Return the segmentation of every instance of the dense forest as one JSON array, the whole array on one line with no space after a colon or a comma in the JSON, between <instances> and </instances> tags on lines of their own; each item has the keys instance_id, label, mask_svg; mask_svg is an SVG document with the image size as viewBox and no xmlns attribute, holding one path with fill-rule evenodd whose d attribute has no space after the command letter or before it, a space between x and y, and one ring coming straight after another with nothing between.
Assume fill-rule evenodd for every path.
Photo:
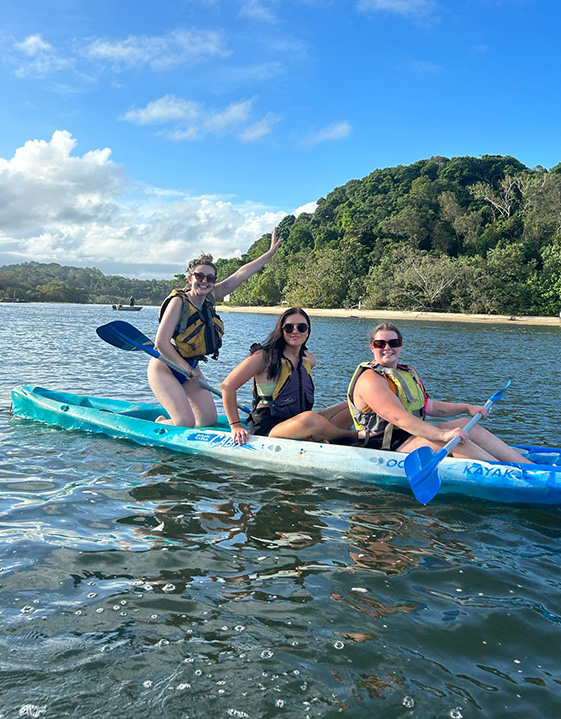
<instances>
[{"instance_id":1,"label":"dense forest","mask_svg":"<svg viewBox=\"0 0 561 719\"><path fill-rule=\"evenodd\" d=\"M284 217L278 229L285 242L265 268L232 294L231 303L244 306L289 304L316 308L353 307L359 304L364 308L531 315L557 315L561 307L561 163L552 169L528 168L511 156L454 157L435 157L409 165L377 170L361 180L352 180L319 200L315 213ZM104 276L99 270L27 263L0 268L0 295L52 301L113 302L133 294L139 303L159 304L173 284L181 284L185 278L178 274L169 283ZM219 278L223 278L267 249L271 236L264 235L240 259L218 260Z\"/></svg>"},{"instance_id":2,"label":"dense forest","mask_svg":"<svg viewBox=\"0 0 561 719\"><path fill-rule=\"evenodd\" d=\"M557 315L561 307L561 163L548 171L540 167L531 170L511 156L456 157L452 159L436 157L409 165L377 170L361 180L352 180L320 200L315 213L284 217L279 229L286 242L264 270L239 288L231 298L238 305L279 304L281 300L308 307L352 307L361 302L362 308L418 310L529 315ZM267 240L262 237L240 261L253 258L265 249ZM234 259L219 261L222 277L242 263Z\"/></svg>"},{"instance_id":3,"label":"dense forest","mask_svg":"<svg viewBox=\"0 0 561 719\"><path fill-rule=\"evenodd\" d=\"M131 279L119 276L106 276L100 270L93 268L80 268L50 263L27 262L19 264L0 266L0 298L15 298L28 301L113 304L119 302L127 303L130 296L134 296L137 305L149 304L158 305L172 289L172 281Z\"/></svg>"}]
</instances>

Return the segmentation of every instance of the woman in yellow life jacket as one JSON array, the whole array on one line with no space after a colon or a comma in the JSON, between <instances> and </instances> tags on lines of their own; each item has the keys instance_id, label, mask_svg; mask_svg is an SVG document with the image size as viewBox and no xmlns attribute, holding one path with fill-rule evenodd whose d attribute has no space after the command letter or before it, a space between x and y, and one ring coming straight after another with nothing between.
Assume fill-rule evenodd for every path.
<instances>
[{"instance_id":1,"label":"woman in yellow life jacket","mask_svg":"<svg viewBox=\"0 0 561 719\"><path fill-rule=\"evenodd\" d=\"M198 366L200 360L209 355L216 359L222 343L223 324L215 309L215 300L222 300L263 267L275 254L282 241L274 229L269 250L256 259L244 265L224 280L216 282L217 269L210 255L202 255L189 263L187 270L187 284L183 290L174 290L164 301L160 310L158 331L155 340L155 345L159 353L193 374L189 380L180 381L169 367L158 359L151 359L148 368L148 377L151 388L159 401L169 414L170 418L159 417L157 421L168 424L191 427L212 426L217 421L217 411L210 392L199 384L198 380L204 377Z\"/></svg>"},{"instance_id":2,"label":"woman in yellow life jacket","mask_svg":"<svg viewBox=\"0 0 561 719\"><path fill-rule=\"evenodd\" d=\"M463 429L470 418L460 418L434 425L424 420L426 416L445 418L465 413L472 417L479 412L486 418L484 407L463 402L447 402L433 399L428 396L419 377L413 368L399 362L402 346L402 334L392 323L381 323L371 333L371 347L374 357L373 361L359 365L352 378L347 393L349 408L356 428L370 431L367 447L392 450L407 453L421 446L428 446L436 451L457 435L462 439L452 451L452 456L490 461L517 462L529 462L524 457L497 437L477 424L468 434Z\"/></svg>"},{"instance_id":3,"label":"woman in yellow life jacket","mask_svg":"<svg viewBox=\"0 0 561 719\"><path fill-rule=\"evenodd\" d=\"M250 424L251 434L325 442L354 443L364 439L365 433L349 430L351 420L345 402L315 412L311 411L314 403L314 386L311 373L317 361L306 345L311 329L310 317L300 308L289 308L279 318L272 333L263 345L253 345L248 356L228 375L222 384L223 401L235 444L242 444L246 442L250 433L243 427L237 410L237 390L249 380L253 380L253 402Z\"/></svg>"}]
</instances>

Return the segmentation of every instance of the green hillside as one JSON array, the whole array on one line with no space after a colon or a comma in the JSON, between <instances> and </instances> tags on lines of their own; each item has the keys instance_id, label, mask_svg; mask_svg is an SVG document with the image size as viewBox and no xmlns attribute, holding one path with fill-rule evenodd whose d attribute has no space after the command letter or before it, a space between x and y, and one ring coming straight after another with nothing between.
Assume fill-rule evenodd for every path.
<instances>
[{"instance_id":1,"label":"green hillside","mask_svg":"<svg viewBox=\"0 0 561 719\"><path fill-rule=\"evenodd\" d=\"M0 297L11 298L15 297L29 301L91 303L104 303L111 304L120 301L125 302L132 295L138 305L158 305L171 290L173 281L153 280L138 280L117 276L106 276L100 270L93 268L80 268L50 263L27 262L19 264L0 266Z\"/></svg>"},{"instance_id":2,"label":"green hillside","mask_svg":"<svg viewBox=\"0 0 561 719\"><path fill-rule=\"evenodd\" d=\"M483 157L433 158L409 165L377 170L361 180L351 180L319 200L315 213L285 217L278 229L286 241L264 269L232 294L232 303L244 306L288 304L319 308L354 307L360 302L364 308L532 315L557 315L561 307L561 163L550 170L528 168L514 158L488 155ZM39 301L111 303L134 295L138 304L158 304L183 277L178 275L168 281L144 281L104 275L100 270L30 262L0 267L0 295ZM267 249L271 236L262 236L241 259L217 260L220 279Z\"/></svg>"},{"instance_id":3,"label":"green hillside","mask_svg":"<svg viewBox=\"0 0 561 719\"><path fill-rule=\"evenodd\" d=\"M286 241L266 268L234 293L232 300L241 305L278 304L281 300L309 307L350 307L361 302L363 307L479 313L557 315L561 306L561 164L547 171L542 168L529 169L512 157L485 156L452 158L436 157L409 165L377 170L361 180L352 180L318 201L316 213L285 217L279 228ZM267 244L264 239L254 244L242 261L258 255ZM223 274L241 263L232 260L220 262Z\"/></svg>"}]
</instances>

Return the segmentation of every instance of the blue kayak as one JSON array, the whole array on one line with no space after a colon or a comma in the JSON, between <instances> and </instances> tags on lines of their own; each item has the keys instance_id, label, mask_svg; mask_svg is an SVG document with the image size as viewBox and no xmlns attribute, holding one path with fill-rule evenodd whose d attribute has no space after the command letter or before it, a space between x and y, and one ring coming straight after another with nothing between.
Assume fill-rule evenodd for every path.
<instances>
[{"instance_id":1,"label":"blue kayak","mask_svg":"<svg viewBox=\"0 0 561 719\"><path fill-rule=\"evenodd\" d=\"M79 395L32 386L21 385L12 390L12 411L15 416L71 430L99 433L116 438L184 453L201 455L250 468L282 473L293 473L327 479L337 478L369 483L384 487L399 487L411 492L404 468L405 454L381 450L364 449L356 447L254 436L243 446L234 445L226 418L222 415L214 427L196 429L163 425L155 422L157 415L166 414L160 405L132 403L120 400ZM515 445L536 465L493 463L448 457L441 462L439 469L443 481L438 497L453 494L510 503L561 505L561 449L554 449Z\"/></svg>"}]
</instances>

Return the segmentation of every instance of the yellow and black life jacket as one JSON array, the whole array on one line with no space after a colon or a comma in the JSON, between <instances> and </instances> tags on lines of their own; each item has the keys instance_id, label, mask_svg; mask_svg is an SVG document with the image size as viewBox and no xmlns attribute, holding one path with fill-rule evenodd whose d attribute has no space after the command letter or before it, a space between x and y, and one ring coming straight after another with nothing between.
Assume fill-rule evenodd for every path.
<instances>
[{"instance_id":1,"label":"yellow and black life jacket","mask_svg":"<svg viewBox=\"0 0 561 719\"><path fill-rule=\"evenodd\" d=\"M272 416L287 419L305 411L311 410L314 403L314 387L309 358L302 355L296 369L287 357L281 357L281 370L276 385L271 394L263 395L254 377L253 386L253 411L258 405L268 407Z\"/></svg>"},{"instance_id":2,"label":"yellow and black life jacket","mask_svg":"<svg viewBox=\"0 0 561 719\"><path fill-rule=\"evenodd\" d=\"M354 403L353 396L357 380L365 370L372 369L386 379L392 392L397 396L406 411L422 419L425 417L425 407L428 396L425 391L419 376L413 368L406 365L399 365L395 368L386 368L372 361L362 363L357 367L349 384L347 392L347 402L356 430L369 429L372 435L384 435L382 449L388 449L391 445L391 438L394 425L381 417L369 407L359 410Z\"/></svg>"},{"instance_id":3,"label":"yellow and black life jacket","mask_svg":"<svg viewBox=\"0 0 561 719\"><path fill-rule=\"evenodd\" d=\"M181 289L174 289L162 304L159 313L160 322L171 299L177 296L181 298L183 306L180 322L176 327L173 336L173 341L178 351L184 358L206 360L206 355L211 355L213 359L217 359L222 342L222 338L224 331L224 323L216 312L214 300L211 295L207 295L200 310L192 304L186 292Z\"/></svg>"}]
</instances>

